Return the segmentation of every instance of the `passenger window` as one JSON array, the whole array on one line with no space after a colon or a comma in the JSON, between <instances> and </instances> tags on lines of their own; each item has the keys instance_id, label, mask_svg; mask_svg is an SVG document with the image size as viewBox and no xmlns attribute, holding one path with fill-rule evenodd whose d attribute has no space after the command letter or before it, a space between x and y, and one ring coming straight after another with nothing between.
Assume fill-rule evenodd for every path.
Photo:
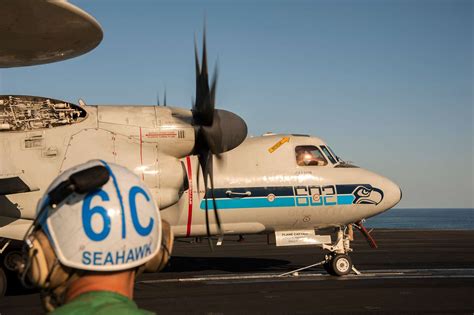
<instances>
[{"instance_id":1,"label":"passenger window","mask_svg":"<svg viewBox=\"0 0 474 315\"><path fill-rule=\"evenodd\" d=\"M307 146L298 146L295 148L295 152L297 165L302 166L323 166L328 164L327 160L322 154L320 150L315 146L305 145Z\"/></svg>"}]
</instances>

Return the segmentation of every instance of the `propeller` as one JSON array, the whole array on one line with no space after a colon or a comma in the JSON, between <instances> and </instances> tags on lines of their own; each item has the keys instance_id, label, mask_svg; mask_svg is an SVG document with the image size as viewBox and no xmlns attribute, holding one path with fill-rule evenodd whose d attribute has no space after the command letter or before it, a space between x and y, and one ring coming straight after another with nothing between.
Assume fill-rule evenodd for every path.
<instances>
[{"instance_id":1,"label":"propeller","mask_svg":"<svg viewBox=\"0 0 474 315\"><path fill-rule=\"evenodd\" d=\"M214 194L213 165L213 157L220 154L233 149L242 143L245 139L247 135L247 127L245 121L237 115L231 112L224 110L215 109L215 101L218 73L216 65L210 85L209 83L206 41L206 31L204 27L203 38L203 45L201 62L199 61L197 43L196 38L194 44L196 79L196 94L192 109L193 119L193 125L195 126L196 138L194 153L198 155L198 159L202 170L204 182L204 188L205 192L204 196L206 215L206 230L211 249L212 249L209 213L209 205L208 200L211 199L215 219L218 229L218 234L222 235L221 221L218 212L217 205Z\"/></svg>"},{"instance_id":2,"label":"propeller","mask_svg":"<svg viewBox=\"0 0 474 315\"><path fill-rule=\"evenodd\" d=\"M166 108L167 104L166 91L166 87L164 90L164 97L163 106L165 106ZM156 100L157 106L160 106L159 95L158 91L157 93L157 97Z\"/></svg>"}]
</instances>

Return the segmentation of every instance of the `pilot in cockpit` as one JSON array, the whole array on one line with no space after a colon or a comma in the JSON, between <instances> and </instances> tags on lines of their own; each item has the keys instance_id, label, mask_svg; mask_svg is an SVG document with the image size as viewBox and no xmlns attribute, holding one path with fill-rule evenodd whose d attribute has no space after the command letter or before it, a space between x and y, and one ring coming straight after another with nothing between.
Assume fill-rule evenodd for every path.
<instances>
[{"instance_id":1,"label":"pilot in cockpit","mask_svg":"<svg viewBox=\"0 0 474 315\"><path fill-rule=\"evenodd\" d=\"M323 166L328 164L326 160L318 148L314 146L297 146L295 149L296 157L296 161L298 166Z\"/></svg>"}]
</instances>

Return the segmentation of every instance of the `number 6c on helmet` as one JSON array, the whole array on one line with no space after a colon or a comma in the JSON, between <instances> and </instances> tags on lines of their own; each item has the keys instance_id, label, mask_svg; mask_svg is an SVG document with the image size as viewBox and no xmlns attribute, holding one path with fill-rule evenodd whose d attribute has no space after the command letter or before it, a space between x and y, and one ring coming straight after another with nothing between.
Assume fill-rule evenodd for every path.
<instances>
[{"instance_id":1,"label":"number 6c on helmet","mask_svg":"<svg viewBox=\"0 0 474 315\"><path fill-rule=\"evenodd\" d=\"M161 220L159 210L149 190L137 176L124 167L95 159L67 170L54 180L39 203L37 210L37 217L31 231L25 236L25 255L26 261L23 271L23 278L27 276L33 284L49 291L63 292L71 281L86 271L109 272L133 269L156 271L162 269L168 260L172 249L173 235L169 224Z\"/></svg>"}]
</instances>

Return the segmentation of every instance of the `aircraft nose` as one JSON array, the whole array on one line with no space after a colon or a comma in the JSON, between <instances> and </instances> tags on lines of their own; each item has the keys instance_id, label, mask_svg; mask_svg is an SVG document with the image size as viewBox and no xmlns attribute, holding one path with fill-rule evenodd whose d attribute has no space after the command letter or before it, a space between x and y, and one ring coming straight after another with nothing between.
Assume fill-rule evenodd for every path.
<instances>
[{"instance_id":1,"label":"aircraft nose","mask_svg":"<svg viewBox=\"0 0 474 315\"><path fill-rule=\"evenodd\" d=\"M384 200L383 204L384 210L387 210L393 207L400 202L400 201L402 197L402 191L400 187L395 183L389 179L385 179L382 185L384 193Z\"/></svg>"}]
</instances>

